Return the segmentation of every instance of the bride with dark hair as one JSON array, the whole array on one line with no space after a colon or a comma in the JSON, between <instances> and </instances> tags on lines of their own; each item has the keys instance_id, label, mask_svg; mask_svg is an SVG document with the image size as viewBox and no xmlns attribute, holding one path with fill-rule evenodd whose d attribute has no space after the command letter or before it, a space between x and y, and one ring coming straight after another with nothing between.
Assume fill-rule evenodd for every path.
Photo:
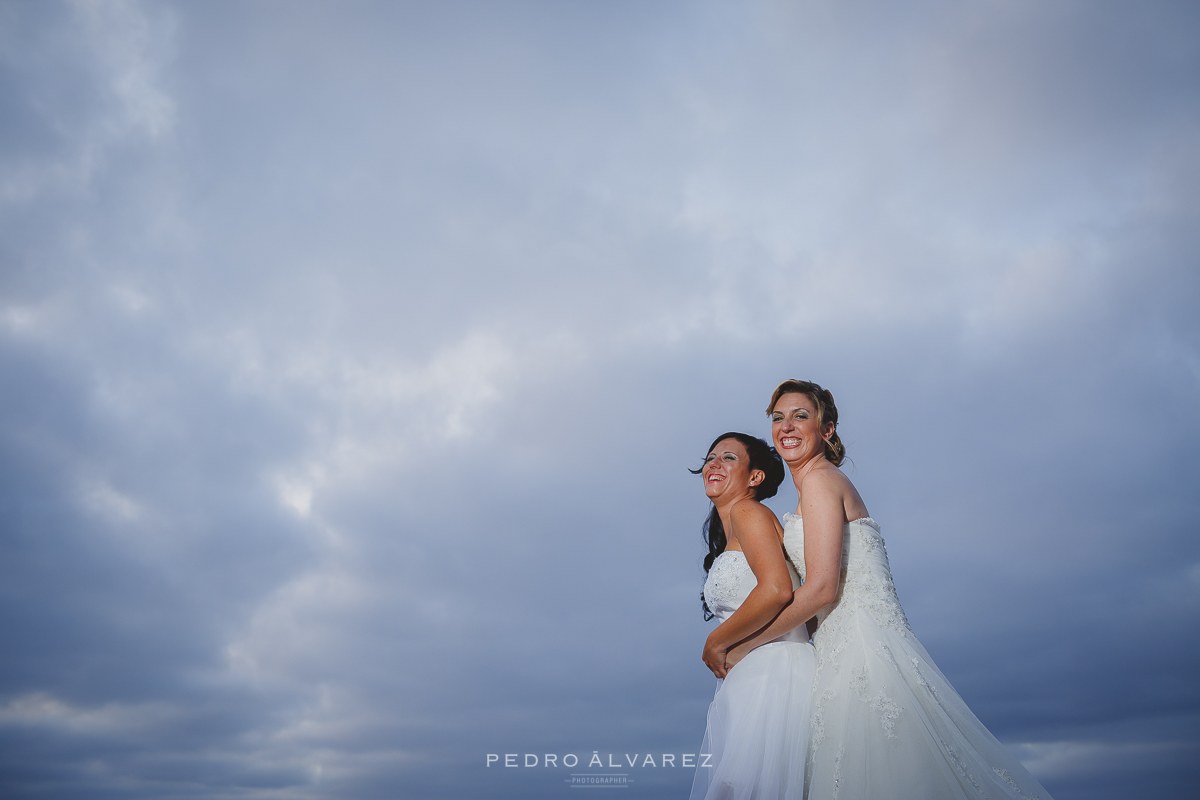
<instances>
[{"instance_id":1,"label":"bride with dark hair","mask_svg":"<svg viewBox=\"0 0 1200 800\"><path fill-rule=\"evenodd\" d=\"M804 628L775 634L743 657L734 669L726 668L727 654L733 646L765 628L791 600L800 578L784 557L783 529L772 511L758 501L773 496L784 477L783 463L776 452L763 440L741 433L725 433L712 443L701 469L705 492L714 505L704 529L709 550L703 564L708 575L702 596L706 619L716 618L721 622L704 643L703 660L720 680L708 714L708 723L690 799L695 800L801 800L804 784L804 759L809 727L809 706L816 657Z\"/></svg>"},{"instance_id":2,"label":"bride with dark hair","mask_svg":"<svg viewBox=\"0 0 1200 800\"><path fill-rule=\"evenodd\" d=\"M880 528L850 480L838 469L846 453L837 433L838 414L831 394L817 384L789 379L775 390L768 407L775 447L791 474L799 496L796 514L785 514L783 546L805 581L768 627L739 642L724 655L731 676L763 646L816 616L820 623L814 638L817 657L804 795L809 800L964 800L971 798L1050 800L1048 793L970 711L913 634L897 597Z\"/></svg>"}]
</instances>

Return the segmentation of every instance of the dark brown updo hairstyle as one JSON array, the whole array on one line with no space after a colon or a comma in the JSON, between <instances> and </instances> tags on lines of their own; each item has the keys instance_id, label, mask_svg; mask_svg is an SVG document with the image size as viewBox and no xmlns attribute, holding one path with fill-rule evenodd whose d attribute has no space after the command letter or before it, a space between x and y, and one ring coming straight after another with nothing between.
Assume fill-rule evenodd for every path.
<instances>
[{"instance_id":1,"label":"dark brown updo hairstyle","mask_svg":"<svg viewBox=\"0 0 1200 800\"><path fill-rule=\"evenodd\" d=\"M838 413L833 396L828 390L813 382L794 379L790 379L783 382L776 388L766 411L767 416L771 416L780 397L789 393L799 393L807 395L816 406L818 426L822 430L826 422L833 422L834 430L830 438L825 439L824 454L827 460L835 466L841 466L845 458L845 448L837 432Z\"/></svg>"},{"instance_id":2,"label":"dark brown updo hairstyle","mask_svg":"<svg viewBox=\"0 0 1200 800\"><path fill-rule=\"evenodd\" d=\"M705 461L719 443L727 439L738 441L745 447L749 458L748 467L750 471L759 470L764 473L764 479L754 486L754 499L760 501L775 495L786 474L782 459L773 447L760 438L737 432L727 432L715 438L706 452ZM727 544L727 535L717 510L714 504L703 527L704 541L708 548L703 564L706 574L710 569L717 556L723 552ZM713 615L702 593L701 597L705 620L713 619ZM688 469L694 474L701 474L703 466L699 469Z\"/></svg>"}]
</instances>

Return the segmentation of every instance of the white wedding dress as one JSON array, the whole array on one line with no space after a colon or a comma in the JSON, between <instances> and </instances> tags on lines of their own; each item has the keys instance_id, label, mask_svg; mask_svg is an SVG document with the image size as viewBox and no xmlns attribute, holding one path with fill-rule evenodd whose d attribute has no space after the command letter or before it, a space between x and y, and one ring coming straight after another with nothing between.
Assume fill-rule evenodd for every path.
<instances>
[{"instance_id":1,"label":"white wedding dress","mask_svg":"<svg viewBox=\"0 0 1200 800\"><path fill-rule=\"evenodd\" d=\"M690 796L691 800L802 800L804 789L804 755L808 744L811 690L816 661L815 653L804 626L753 650L737 663L719 683L708 713L708 723ZM704 588L704 597L712 613L723 623L736 610L758 583L742 551L726 551L720 554L712 564ZM800 585L797 574L789 564L794 588Z\"/></svg>"},{"instance_id":2,"label":"white wedding dress","mask_svg":"<svg viewBox=\"0 0 1200 800\"><path fill-rule=\"evenodd\" d=\"M884 543L877 523L866 517L844 526L842 572L837 600L818 613L820 625L814 639L817 661L812 693L811 733L805 774L807 800L1051 800L1046 791L972 713L913 634L896 595ZM789 558L804 577L802 518L786 513L784 544Z\"/></svg>"}]
</instances>

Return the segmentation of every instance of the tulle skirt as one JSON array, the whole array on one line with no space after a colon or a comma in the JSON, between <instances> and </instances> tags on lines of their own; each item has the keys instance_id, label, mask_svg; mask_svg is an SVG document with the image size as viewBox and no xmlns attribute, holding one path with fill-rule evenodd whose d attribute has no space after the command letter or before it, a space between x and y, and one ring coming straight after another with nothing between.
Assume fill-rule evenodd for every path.
<instances>
[{"instance_id":1,"label":"tulle skirt","mask_svg":"<svg viewBox=\"0 0 1200 800\"><path fill-rule=\"evenodd\" d=\"M807 767L808 800L1040 800L1050 800L1049 794L971 712L906 624L880 625L868 612L858 611L831 615L817 633L819 665L813 688L812 728Z\"/></svg>"},{"instance_id":2,"label":"tulle skirt","mask_svg":"<svg viewBox=\"0 0 1200 800\"><path fill-rule=\"evenodd\" d=\"M805 760L810 728L810 700L816 661L814 647L807 642L781 641L759 646L732 668L718 687L708 713L708 723L689 800L803 800Z\"/></svg>"}]
</instances>

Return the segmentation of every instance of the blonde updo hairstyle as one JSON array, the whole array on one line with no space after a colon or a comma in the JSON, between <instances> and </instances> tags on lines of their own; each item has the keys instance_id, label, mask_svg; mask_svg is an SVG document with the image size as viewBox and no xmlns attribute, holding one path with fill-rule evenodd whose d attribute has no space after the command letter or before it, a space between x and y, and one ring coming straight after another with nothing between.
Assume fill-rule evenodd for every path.
<instances>
[{"instance_id":1,"label":"blonde updo hairstyle","mask_svg":"<svg viewBox=\"0 0 1200 800\"><path fill-rule=\"evenodd\" d=\"M834 426L833 434L824 441L824 454L827 460L835 466L841 466L845 457L845 448L837 432L838 413L832 393L817 384L809 381L791 379L783 382L775 389L766 412L770 416L781 396L790 393L799 393L807 395L816 406L818 427L823 430L826 422L832 422Z\"/></svg>"}]
</instances>

